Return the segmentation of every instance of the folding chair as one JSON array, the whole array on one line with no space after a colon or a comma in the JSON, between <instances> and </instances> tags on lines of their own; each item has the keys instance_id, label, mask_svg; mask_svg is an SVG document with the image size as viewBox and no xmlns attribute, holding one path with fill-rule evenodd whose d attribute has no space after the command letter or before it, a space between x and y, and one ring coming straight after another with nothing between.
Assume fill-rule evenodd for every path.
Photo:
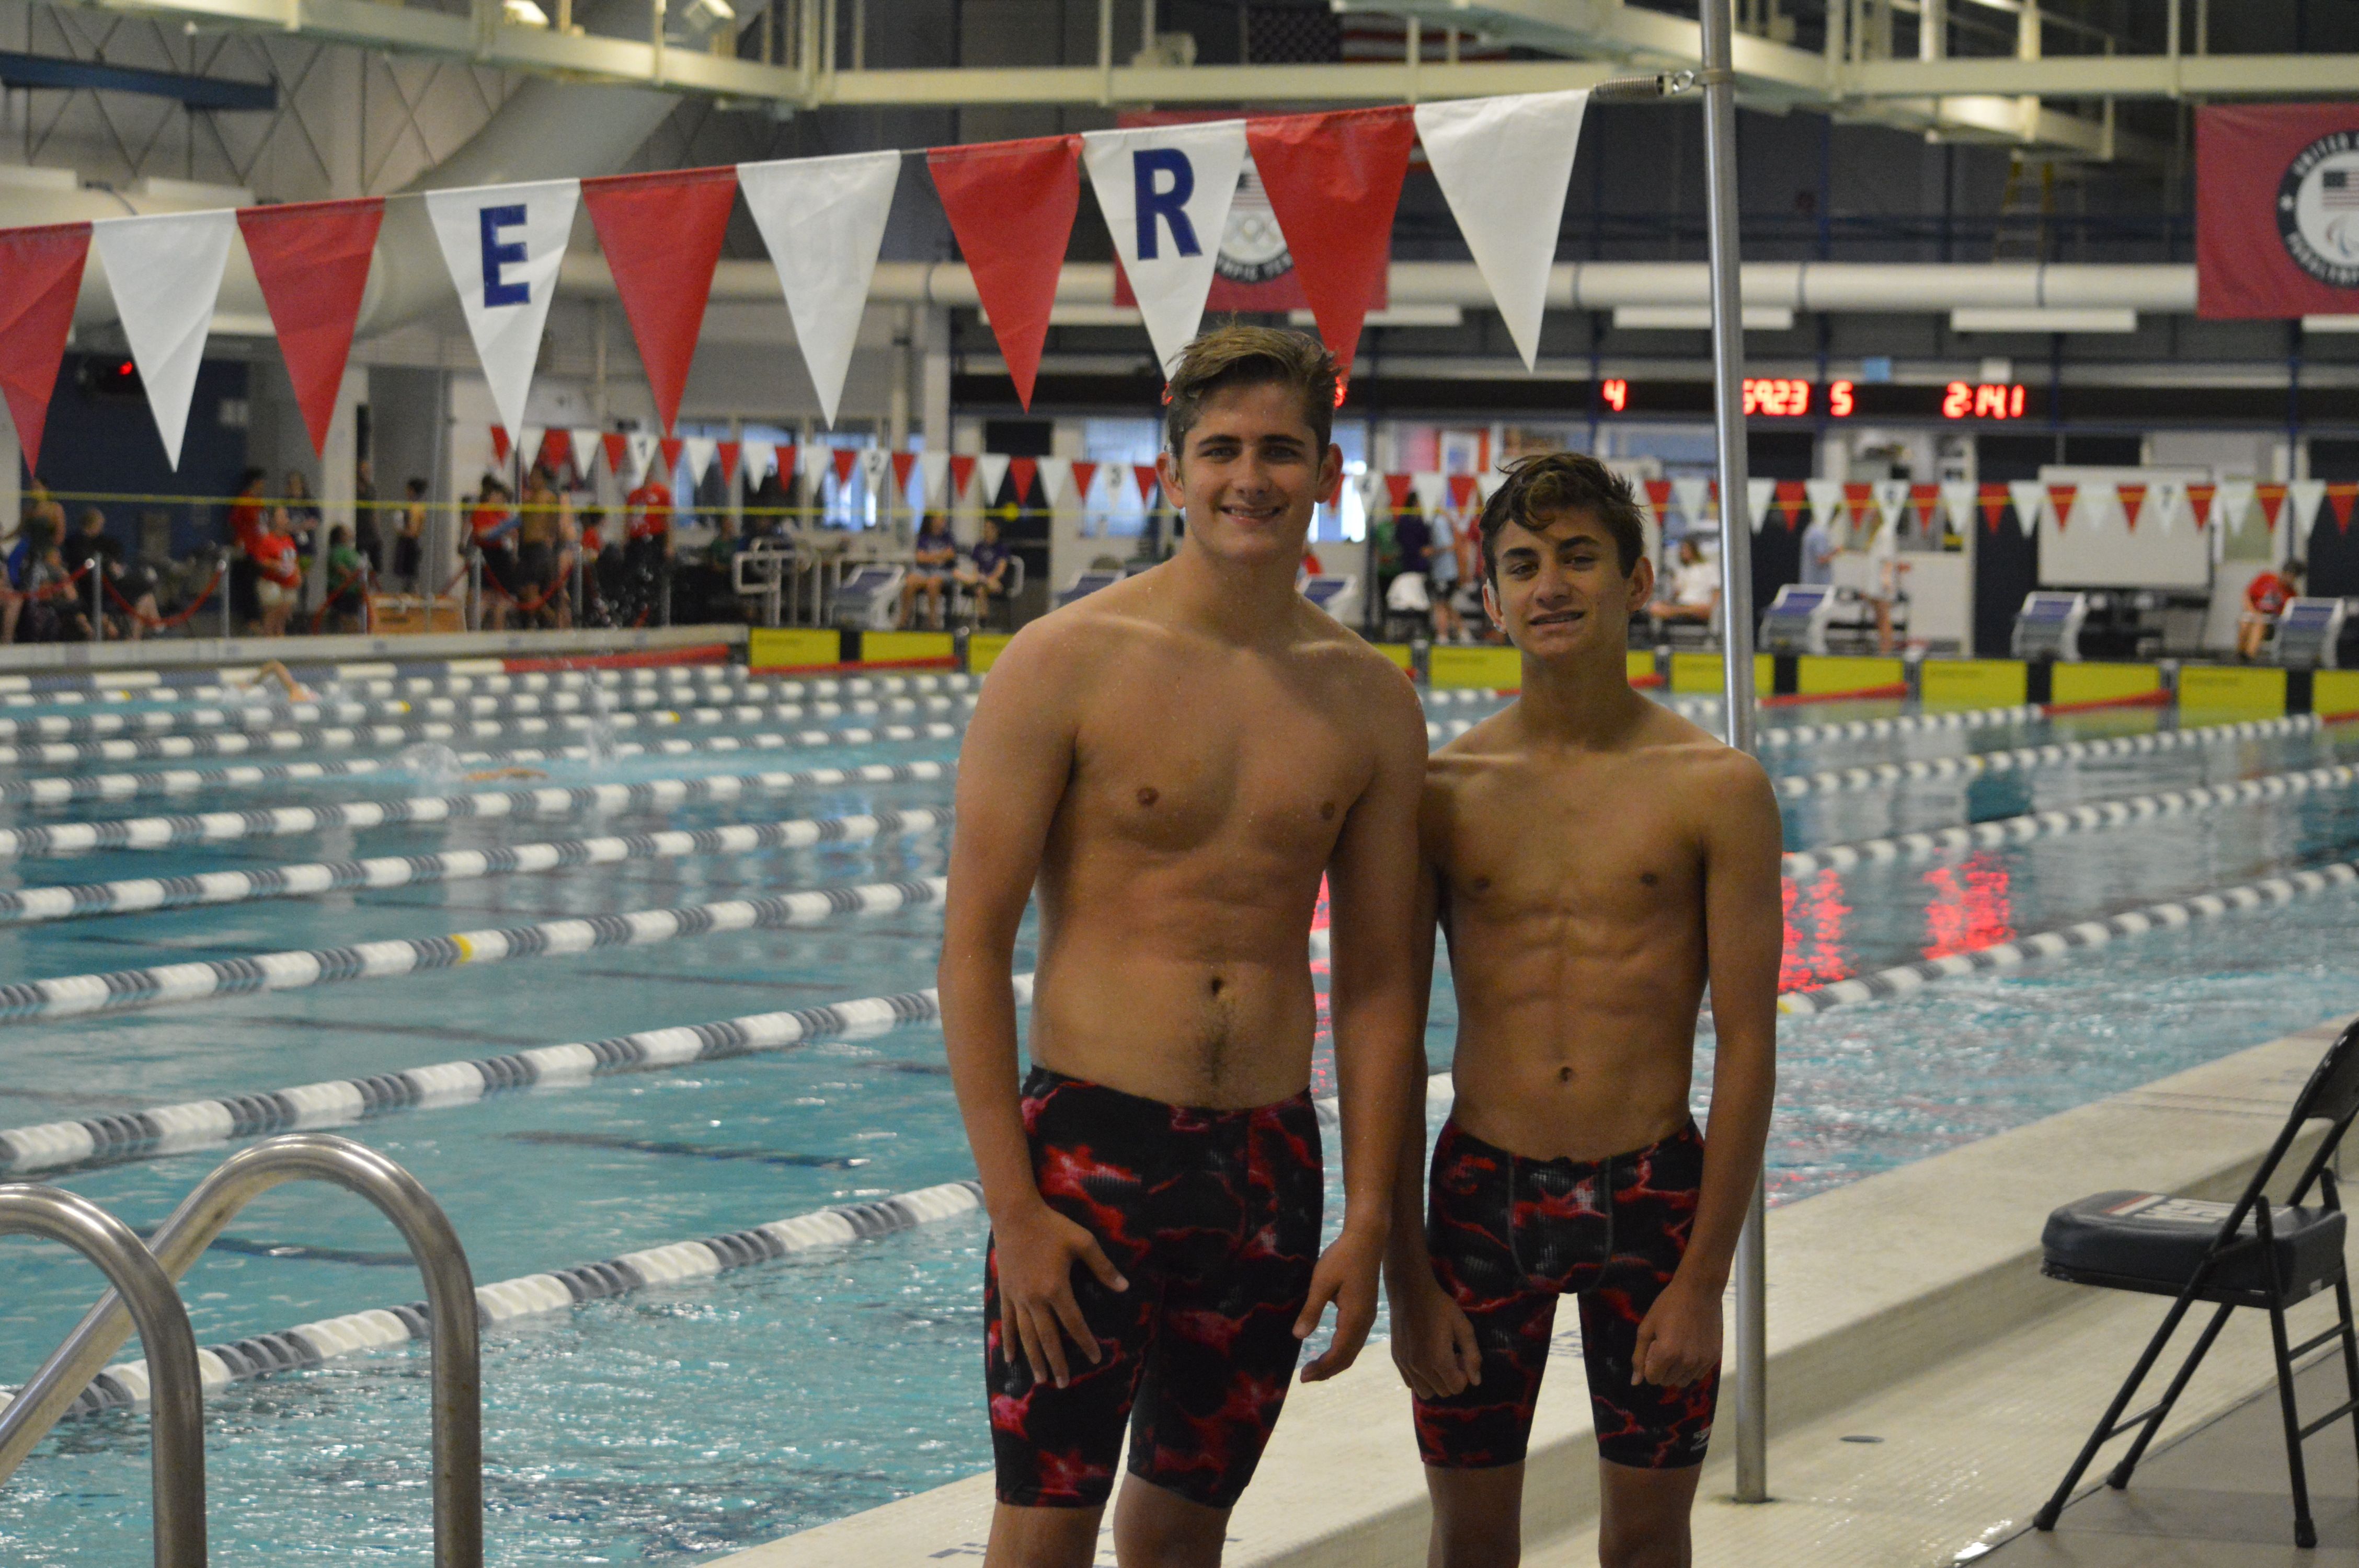
<instances>
[{"instance_id":1,"label":"folding chair","mask_svg":"<svg viewBox=\"0 0 2359 1568\"><path fill-rule=\"evenodd\" d=\"M2103 1444L2135 1429L2136 1440L2106 1477L2108 1487L2122 1489L2235 1307L2254 1307L2269 1314L2299 1547L2316 1546L2301 1444L2347 1415L2359 1441L2359 1344L2343 1252L2346 1223L2331 1162L2359 1109L2359 1022L2339 1034L2298 1097L2288 1120L2242 1195L2233 1206L2120 1190L2095 1195L2053 1211L2043 1232L2043 1274L2068 1282L2173 1296L2174 1303L2059 1487L2035 1518L2035 1529L2050 1530ZM2298 1414L2293 1378L2297 1357L2340 1339L2348 1397L2333 1410L2304 1424ZM2217 1308L2158 1402L2136 1415L2123 1414L2193 1304L2200 1301ZM2282 1206L2267 1201L2267 1187L2309 1120L2332 1123ZM2332 1286L2339 1313L2332 1327L2289 1347L2286 1309ZM2315 1186L2319 1202L2303 1207Z\"/></svg>"}]
</instances>

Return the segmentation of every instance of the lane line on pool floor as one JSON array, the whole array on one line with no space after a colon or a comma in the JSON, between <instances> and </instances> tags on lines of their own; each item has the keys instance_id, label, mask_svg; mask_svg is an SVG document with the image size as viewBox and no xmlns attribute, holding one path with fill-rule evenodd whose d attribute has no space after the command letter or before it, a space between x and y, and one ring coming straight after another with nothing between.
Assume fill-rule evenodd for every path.
<instances>
[{"instance_id":1,"label":"lane line on pool floor","mask_svg":"<svg viewBox=\"0 0 2359 1568\"><path fill-rule=\"evenodd\" d=\"M2230 784L2102 800L1961 826L1924 830L1783 854L1780 869L1789 876L1927 857L1948 850L2002 847L2063 834L2117 827L2234 805L2288 799L2359 782L2359 765L2338 764L2264 775Z\"/></svg>"},{"instance_id":2,"label":"lane line on pool floor","mask_svg":"<svg viewBox=\"0 0 2359 1568\"><path fill-rule=\"evenodd\" d=\"M659 1285L679 1284L813 1250L863 1241L973 1213L982 1207L981 1184L968 1179L864 1202L832 1206L715 1237L643 1249L597 1262L527 1275L476 1287L478 1319L486 1326ZM329 1359L429 1338L430 1325L423 1301L350 1314L198 1350L202 1384L209 1390L268 1374L310 1368ZM109 1411L145 1408L150 1393L145 1359L104 1367L60 1415L62 1421ZM12 1396L0 1393L0 1410Z\"/></svg>"},{"instance_id":3,"label":"lane line on pool floor","mask_svg":"<svg viewBox=\"0 0 2359 1568\"><path fill-rule=\"evenodd\" d=\"M858 716L910 717L927 713L964 715L979 699L969 696L859 699L839 704L749 704L728 708L662 708L614 713L595 718L576 714L547 719L431 721L360 726L255 730L0 747L0 767L65 766L85 762L239 755L317 748L324 750L393 749L418 743L556 738L677 729L710 729L769 722Z\"/></svg>"},{"instance_id":4,"label":"lane line on pool floor","mask_svg":"<svg viewBox=\"0 0 2359 1568\"><path fill-rule=\"evenodd\" d=\"M1775 776L1772 781L1779 796L1791 799L1812 795L1869 789L1894 784L2018 771L2079 760L2147 754L2245 740L2278 738L2316 732L2326 723L2312 714L2280 719L2236 722L1945 757L1868 764L1812 773Z\"/></svg>"},{"instance_id":5,"label":"lane line on pool floor","mask_svg":"<svg viewBox=\"0 0 2359 1568\"><path fill-rule=\"evenodd\" d=\"M574 917L424 938L396 938L318 949L277 951L238 957L83 974L0 985L0 1028L135 1011L223 996L290 990L368 979L383 979L532 957L565 957L610 947L644 946L682 938L813 925L842 914L886 913L941 903L947 884L944 878L920 878L687 905Z\"/></svg>"},{"instance_id":6,"label":"lane line on pool floor","mask_svg":"<svg viewBox=\"0 0 2359 1568\"><path fill-rule=\"evenodd\" d=\"M296 863L247 871L225 871L0 891L0 925L240 903L545 872L623 862L856 842L950 826L953 814L945 808L915 808L855 815L576 838L426 854Z\"/></svg>"},{"instance_id":7,"label":"lane line on pool floor","mask_svg":"<svg viewBox=\"0 0 2359 1568\"><path fill-rule=\"evenodd\" d=\"M731 802L755 792L777 792L848 784L939 781L952 776L954 763L919 762L709 775L581 785L538 785L302 806L261 807L240 811L149 816L0 830L0 860L74 854L108 849L142 849L298 835L328 830L606 810L642 810L696 802Z\"/></svg>"}]
</instances>

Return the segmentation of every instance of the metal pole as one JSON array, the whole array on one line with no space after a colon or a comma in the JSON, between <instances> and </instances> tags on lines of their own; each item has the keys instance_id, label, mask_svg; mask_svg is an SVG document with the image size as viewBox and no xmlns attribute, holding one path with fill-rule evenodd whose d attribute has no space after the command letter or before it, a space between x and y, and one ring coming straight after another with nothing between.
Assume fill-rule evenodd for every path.
<instances>
[{"instance_id":1,"label":"metal pole","mask_svg":"<svg viewBox=\"0 0 2359 1568\"><path fill-rule=\"evenodd\" d=\"M1730 0L1700 0L1705 144L1709 188L1708 229L1712 298L1715 426L1719 476L1726 730L1729 745L1749 752L1754 745L1755 693L1746 427L1743 404L1744 349ZM1757 1173L1735 1260L1734 1415L1736 1448L1736 1499L1741 1502L1767 1502L1766 1253L1764 1244L1765 1187Z\"/></svg>"},{"instance_id":2,"label":"metal pole","mask_svg":"<svg viewBox=\"0 0 2359 1568\"><path fill-rule=\"evenodd\" d=\"M94 644L103 642L103 612L102 579L105 557L100 554L93 554L89 559L89 569L92 584L90 592L91 601L91 618L90 641Z\"/></svg>"},{"instance_id":3,"label":"metal pole","mask_svg":"<svg viewBox=\"0 0 2359 1568\"><path fill-rule=\"evenodd\" d=\"M232 605L232 582L234 550L226 546L222 550L220 562L221 573L218 588L221 596L220 604L221 635L225 643L232 638L234 627Z\"/></svg>"}]
</instances>

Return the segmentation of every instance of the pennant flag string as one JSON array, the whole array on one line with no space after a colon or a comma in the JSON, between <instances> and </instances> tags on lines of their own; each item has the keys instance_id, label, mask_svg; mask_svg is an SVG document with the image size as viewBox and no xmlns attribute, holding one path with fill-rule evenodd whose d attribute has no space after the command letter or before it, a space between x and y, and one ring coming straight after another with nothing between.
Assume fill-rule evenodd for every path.
<instances>
[{"instance_id":1,"label":"pennant flag string","mask_svg":"<svg viewBox=\"0 0 2359 1568\"><path fill-rule=\"evenodd\" d=\"M1322 340L1348 378L1365 314L1386 287L1394 219L1415 138L1413 114L1405 106L1252 119L1245 121L1248 146Z\"/></svg>"},{"instance_id":2,"label":"pennant flag string","mask_svg":"<svg viewBox=\"0 0 2359 1568\"><path fill-rule=\"evenodd\" d=\"M723 168L604 177L581 181L580 194L605 254L647 377L664 432L672 431L705 311L736 188L735 170Z\"/></svg>"},{"instance_id":3,"label":"pennant flag string","mask_svg":"<svg viewBox=\"0 0 2359 1568\"><path fill-rule=\"evenodd\" d=\"M427 192L427 211L454 285L495 406L509 429L521 428L534 366L581 194L581 181L565 179Z\"/></svg>"},{"instance_id":4,"label":"pennant flag string","mask_svg":"<svg viewBox=\"0 0 2359 1568\"><path fill-rule=\"evenodd\" d=\"M193 392L237 221L234 210L224 210L108 219L94 222L91 232L114 297L116 308L171 468L177 471Z\"/></svg>"},{"instance_id":5,"label":"pennant flag string","mask_svg":"<svg viewBox=\"0 0 2359 1568\"><path fill-rule=\"evenodd\" d=\"M888 151L742 164L736 174L780 282L802 356L828 425L833 427L902 164L899 152Z\"/></svg>"},{"instance_id":6,"label":"pennant flag string","mask_svg":"<svg viewBox=\"0 0 2359 1568\"><path fill-rule=\"evenodd\" d=\"M1078 209L1080 136L1068 135L934 149L928 154L929 171L1024 408L1029 406L1065 252Z\"/></svg>"},{"instance_id":7,"label":"pennant flag string","mask_svg":"<svg viewBox=\"0 0 2359 1568\"><path fill-rule=\"evenodd\" d=\"M37 471L48 409L57 382L85 267L92 232L89 222L71 223L0 231L0 394L4 394L28 473Z\"/></svg>"},{"instance_id":8,"label":"pennant flag string","mask_svg":"<svg viewBox=\"0 0 2359 1568\"><path fill-rule=\"evenodd\" d=\"M383 215L383 199L370 198L238 209L236 215L316 456L322 458L367 282L373 253Z\"/></svg>"}]
</instances>

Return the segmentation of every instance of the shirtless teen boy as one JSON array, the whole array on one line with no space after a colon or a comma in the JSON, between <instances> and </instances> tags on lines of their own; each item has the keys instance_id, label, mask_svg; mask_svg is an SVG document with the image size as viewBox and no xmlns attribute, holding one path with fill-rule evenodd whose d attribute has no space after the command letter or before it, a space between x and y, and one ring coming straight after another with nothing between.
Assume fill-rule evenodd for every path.
<instances>
[{"instance_id":1,"label":"shirtless teen boy","mask_svg":"<svg viewBox=\"0 0 2359 1568\"><path fill-rule=\"evenodd\" d=\"M1302 1373L1316 1380L1348 1368L1370 1330L1387 1224L1393 1162L1408 1127L1417 1005L1410 935L1425 741L1420 706L1401 672L1295 591L1295 572L1315 502L1335 483L1342 457L1329 440L1336 370L1318 343L1294 333L1233 326L1197 339L1171 377L1161 481L1186 510L1185 541L1173 559L1032 622L995 663L963 745L940 985L951 1066L994 1230L985 1281L986 1369L998 1498L985 1561L995 1568L1090 1563L1127 1421L1131 1450L1113 1534L1125 1568L1217 1563L1228 1517L1266 1445L1304 1340L1334 1303L1335 1339ZM1332 1004L1347 1193L1342 1236L1321 1255L1320 1129L1308 1091L1316 1020L1307 942L1322 872L1332 895ZM1020 1080L1011 968L1021 917L1037 882L1040 918L1027 1076Z\"/></svg>"},{"instance_id":2,"label":"shirtless teen boy","mask_svg":"<svg viewBox=\"0 0 2359 1568\"><path fill-rule=\"evenodd\" d=\"M1434 1512L1430 1562L1449 1568L1499 1568L1517 1562L1525 1450L1560 1296L1575 1295L1601 1463L1600 1560L1609 1568L1687 1564L1690 1513L1714 1407L1723 1287L1763 1153L1773 1090L1775 998L1782 939L1779 812L1760 766L1629 687L1625 629L1652 591L1639 516L1626 484L1587 456L1553 454L1516 463L1482 512L1485 608L1522 654L1520 698L1433 757L1420 821L1424 875L1420 959L1430 976L1432 919L1447 935L1459 1012L1453 1110L1432 1152L1430 1219L1419 1186L1422 1138L1412 1132L1399 1173L1387 1266L1396 1361L1410 1387ZM1699 1003L1709 987L1716 1039L1709 1140L1699 1135L1688 1110Z\"/></svg>"}]
</instances>

